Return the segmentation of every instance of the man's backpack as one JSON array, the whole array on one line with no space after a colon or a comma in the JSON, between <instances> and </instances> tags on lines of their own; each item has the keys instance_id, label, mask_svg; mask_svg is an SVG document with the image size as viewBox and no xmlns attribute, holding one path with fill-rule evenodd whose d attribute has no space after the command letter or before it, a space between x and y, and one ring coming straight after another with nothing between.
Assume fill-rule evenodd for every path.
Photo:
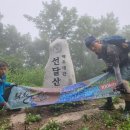
<instances>
[{"instance_id":1,"label":"man's backpack","mask_svg":"<svg viewBox=\"0 0 130 130\"><path fill-rule=\"evenodd\" d=\"M102 38L101 41L103 44L113 44L117 46L122 47L122 43L125 43L126 41L127 40L123 37L118 35L112 35L114 36L110 36Z\"/></svg>"}]
</instances>

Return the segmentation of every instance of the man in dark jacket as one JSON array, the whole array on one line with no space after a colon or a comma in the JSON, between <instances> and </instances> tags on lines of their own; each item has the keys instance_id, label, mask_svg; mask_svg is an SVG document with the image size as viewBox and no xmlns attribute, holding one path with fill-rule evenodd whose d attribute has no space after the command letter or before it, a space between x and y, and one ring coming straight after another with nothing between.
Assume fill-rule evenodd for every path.
<instances>
[{"instance_id":1,"label":"man in dark jacket","mask_svg":"<svg viewBox=\"0 0 130 130\"><path fill-rule=\"evenodd\" d=\"M103 59L105 62L107 66L107 70L110 72L115 72L115 74L117 81L118 85L117 89L122 92L120 93L126 94L128 93L124 86L122 78L126 80L130 80L130 67L128 55L128 51L123 51L126 50L120 47L113 44L104 44L99 40L97 40L94 36L90 36L85 39L85 43L86 47L90 49L92 51L97 55L99 59ZM108 96L107 101L103 106L99 107L99 109L104 110L110 110L114 109L113 103L112 102L112 98ZM128 99L126 100L125 101L125 109L126 111L130 111L130 100ZM126 45L125 47L127 47Z\"/></svg>"}]
</instances>

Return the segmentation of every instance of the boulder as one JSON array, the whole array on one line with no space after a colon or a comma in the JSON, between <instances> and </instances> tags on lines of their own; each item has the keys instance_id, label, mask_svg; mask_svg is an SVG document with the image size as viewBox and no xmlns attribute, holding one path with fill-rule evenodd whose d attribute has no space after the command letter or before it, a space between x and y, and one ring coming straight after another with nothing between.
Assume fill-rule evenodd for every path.
<instances>
[{"instance_id":1,"label":"boulder","mask_svg":"<svg viewBox=\"0 0 130 130\"><path fill-rule=\"evenodd\" d=\"M68 44L66 40L64 39L56 39L55 41L50 44L49 51L49 58L47 63L45 67L44 83L44 87L57 87L61 86L61 87L69 85L76 83L75 76L74 68L73 65L70 53Z\"/></svg>"}]
</instances>

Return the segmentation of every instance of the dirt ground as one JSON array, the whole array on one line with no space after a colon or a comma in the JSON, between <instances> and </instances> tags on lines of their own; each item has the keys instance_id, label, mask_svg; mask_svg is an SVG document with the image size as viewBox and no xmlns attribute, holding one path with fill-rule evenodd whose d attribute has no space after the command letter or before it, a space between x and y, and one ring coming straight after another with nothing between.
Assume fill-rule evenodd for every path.
<instances>
[{"instance_id":1,"label":"dirt ground","mask_svg":"<svg viewBox=\"0 0 130 130\"><path fill-rule=\"evenodd\" d=\"M9 130L38 130L47 124L51 120L53 120L57 122L61 125L61 130L82 130L85 126L86 130L88 129L86 128L90 128L87 130L107 130L107 128L100 119L100 113L104 112L98 109L99 106L103 104L105 100L98 100L94 101L94 100L92 101L81 102L70 104L64 104L49 106L36 108L23 110L24 111L14 112L9 112L7 116L8 120L9 118L10 127L6 129ZM29 123L29 124L25 122L26 114L28 114L29 113L38 114L42 117L41 121L32 123ZM116 126L112 126L114 127L109 128L109 130L116 130Z\"/></svg>"}]
</instances>

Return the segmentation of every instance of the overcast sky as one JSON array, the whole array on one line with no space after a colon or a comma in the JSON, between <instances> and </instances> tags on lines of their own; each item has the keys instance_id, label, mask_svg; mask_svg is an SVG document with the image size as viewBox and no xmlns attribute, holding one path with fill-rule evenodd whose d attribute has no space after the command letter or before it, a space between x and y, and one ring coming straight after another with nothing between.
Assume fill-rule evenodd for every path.
<instances>
[{"instance_id":1,"label":"overcast sky","mask_svg":"<svg viewBox=\"0 0 130 130\"><path fill-rule=\"evenodd\" d=\"M2 21L4 24L8 24L15 25L18 31L24 34L29 32L33 38L38 36L38 31L33 23L27 21L23 16L23 14L27 14L34 17L37 16L42 8L42 1L51 1L49 0L0 0L0 11L4 16L4 17ZM87 14L94 17L98 18L102 15L104 16L106 13L113 12L115 15L119 20L120 26L122 26L130 24L130 0L61 0L61 2L63 6L67 6L68 8L75 7L76 7L79 15L82 15Z\"/></svg>"}]
</instances>

